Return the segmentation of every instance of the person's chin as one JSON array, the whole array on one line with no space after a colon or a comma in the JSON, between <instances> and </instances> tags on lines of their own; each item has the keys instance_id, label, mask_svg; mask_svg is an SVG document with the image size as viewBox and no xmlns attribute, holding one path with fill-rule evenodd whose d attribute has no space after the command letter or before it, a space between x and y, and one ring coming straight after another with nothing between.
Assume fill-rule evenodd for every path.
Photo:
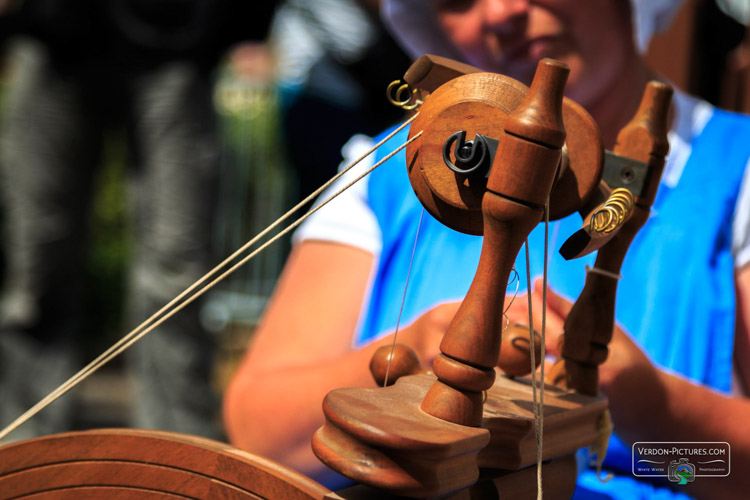
<instances>
[{"instance_id":1,"label":"person's chin","mask_svg":"<svg viewBox=\"0 0 750 500\"><path fill-rule=\"evenodd\" d=\"M527 59L515 61L508 65L508 71L506 74L518 80L527 85L530 85L536 71L540 59L531 60Z\"/></svg>"},{"instance_id":2,"label":"person's chin","mask_svg":"<svg viewBox=\"0 0 750 500\"><path fill-rule=\"evenodd\" d=\"M527 85L530 85L537 67L538 61L529 59L510 59L512 60L494 61L489 61L480 66L487 71L502 74L515 79Z\"/></svg>"}]
</instances>

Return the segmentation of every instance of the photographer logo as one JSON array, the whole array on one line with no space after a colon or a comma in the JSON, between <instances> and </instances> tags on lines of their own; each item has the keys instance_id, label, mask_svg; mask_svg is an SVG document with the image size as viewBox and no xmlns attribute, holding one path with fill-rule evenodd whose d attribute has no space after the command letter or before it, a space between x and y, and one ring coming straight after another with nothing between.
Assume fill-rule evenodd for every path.
<instances>
[{"instance_id":1,"label":"photographer logo","mask_svg":"<svg viewBox=\"0 0 750 500\"><path fill-rule=\"evenodd\" d=\"M693 482L698 477L727 477L730 473L731 460L729 443L724 442L635 442L632 447L632 472L635 477L665 477L671 482L683 485Z\"/></svg>"},{"instance_id":2,"label":"photographer logo","mask_svg":"<svg viewBox=\"0 0 750 500\"><path fill-rule=\"evenodd\" d=\"M680 459L671 461L668 470L668 476L669 481L684 485L695 480L695 466L685 458Z\"/></svg>"}]
</instances>

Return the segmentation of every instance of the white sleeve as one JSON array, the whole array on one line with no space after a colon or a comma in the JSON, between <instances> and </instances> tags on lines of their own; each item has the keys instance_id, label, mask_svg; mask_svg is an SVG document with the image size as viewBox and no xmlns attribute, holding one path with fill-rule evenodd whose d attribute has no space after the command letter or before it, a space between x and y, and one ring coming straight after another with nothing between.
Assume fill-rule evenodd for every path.
<instances>
[{"instance_id":1,"label":"white sleeve","mask_svg":"<svg viewBox=\"0 0 750 500\"><path fill-rule=\"evenodd\" d=\"M367 184L369 177L365 177L310 216L296 231L293 238L295 244L304 240L320 240L352 245L377 255L380 251L382 246L380 229L376 218L369 204ZM314 206L319 206L322 201L328 198L374 165L373 155L369 155L322 193ZM371 138L361 135L355 135L342 147L343 160L340 169L344 168L375 145Z\"/></svg>"},{"instance_id":2,"label":"white sleeve","mask_svg":"<svg viewBox=\"0 0 750 500\"><path fill-rule=\"evenodd\" d=\"M732 231L732 251L734 256L736 268L740 268L750 263L750 159L746 167L735 210Z\"/></svg>"}]
</instances>

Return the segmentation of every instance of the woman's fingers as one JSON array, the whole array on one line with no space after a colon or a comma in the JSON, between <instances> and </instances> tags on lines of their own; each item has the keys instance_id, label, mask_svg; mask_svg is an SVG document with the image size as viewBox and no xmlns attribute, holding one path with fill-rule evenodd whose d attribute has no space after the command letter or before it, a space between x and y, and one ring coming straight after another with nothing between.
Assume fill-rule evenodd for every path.
<instances>
[{"instance_id":1,"label":"woman's fingers","mask_svg":"<svg viewBox=\"0 0 750 500\"><path fill-rule=\"evenodd\" d=\"M548 313L552 312L559 317L566 318L570 311L573 305L572 301L558 294L552 287L548 286L547 289L546 298ZM542 279L537 279L534 283L534 288L532 294L538 296L541 304L544 288Z\"/></svg>"}]
</instances>

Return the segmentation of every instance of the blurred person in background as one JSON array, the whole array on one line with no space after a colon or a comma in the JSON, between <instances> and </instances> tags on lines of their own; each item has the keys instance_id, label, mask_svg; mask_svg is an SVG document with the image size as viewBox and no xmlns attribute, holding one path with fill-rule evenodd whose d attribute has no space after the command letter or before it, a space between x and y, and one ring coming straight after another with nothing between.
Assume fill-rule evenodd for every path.
<instances>
[{"instance_id":1,"label":"blurred person in background","mask_svg":"<svg viewBox=\"0 0 750 500\"><path fill-rule=\"evenodd\" d=\"M212 102L212 72L227 49L240 40L264 38L276 2L252 2L225 0L27 0L3 2L2 28L7 47L11 85L5 100L1 132L6 272L0 310L0 426L5 426L79 369L81 361L76 346L87 311L82 296L82 274L89 238L88 229L94 176L101 164L103 139L113 129L125 130L130 180L128 203L134 231L128 277L127 326L134 328L207 271L218 170L218 152ZM128 369L135 381L133 426L182 432L217 438L222 434L216 418L217 401L209 382L213 340L201 329L195 304L137 344L128 355ZM73 409L71 397L61 399L10 436L18 439L70 429Z\"/></svg>"},{"instance_id":2,"label":"blurred person in background","mask_svg":"<svg viewBox=\"0 0 750 500\"><path fill-rule=\"evenodd\" d=\"M410 60L385 29L378 15L379 0L284 0L274 17L268 42L273 50L282 107L282 124L288 157L297 177L299 198L304 198L334 175L341 158L341 149L354 132L373 135L400 120L403 111L386 103L384 98L388 84L408 66Z\"/></svg>"}]
</instances>

